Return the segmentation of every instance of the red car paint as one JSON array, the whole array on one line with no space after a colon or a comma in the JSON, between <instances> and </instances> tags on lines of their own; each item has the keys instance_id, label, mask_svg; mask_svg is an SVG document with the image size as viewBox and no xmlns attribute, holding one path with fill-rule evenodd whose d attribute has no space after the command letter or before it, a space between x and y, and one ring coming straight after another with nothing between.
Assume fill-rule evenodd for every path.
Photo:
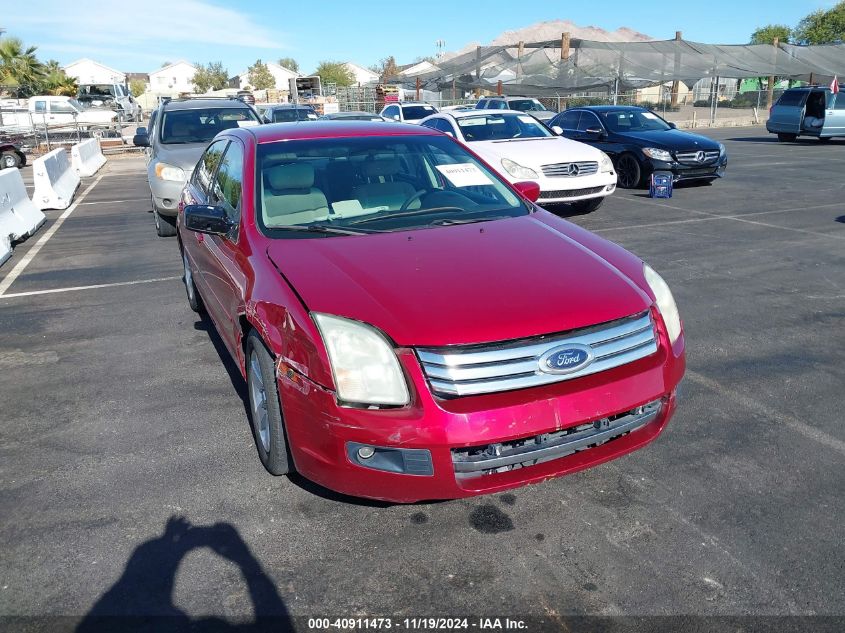
<instances>
[{"instance_id":1,"label":"red car paint","mask_svg":"<svg viewBox=\"0 0 845 633\"><path fill-rule=\"evenodd\" d=\"M259 230L255 216L257 144L293 139L440 134L419 126L320 123L275 125L229 130L216 137L237 140L245 151L241 225L235 241L186 230L180 206L179 237L210 315L229 350L245 376L244 340L253 327L276 358L277 378L289 445L296 470L309 479L341 493L400 502L460 497L495 492L577 471L631 452L658 437L675 409L675 390L685 371L684 333L671 345L652 292L644 278L642 261L624 249L537 207L531 215L474 224L320 239L271 240ZM633 315L650 309L659 341L656 353L621 367L549 385L449 399L432 394L414 348L505 341L578 329ZM339 405L327 353L310 311L356 319L379 328L394 344L412 399L405 407L370 410ZM664 403L657 418L643 427L607 443L543 463L468 479L456 478L449 450L538 435L619 414L660 398ZM389 447L430 449L434 468L433 476L400 474L364 468L347 458L346 441ZM196 203L189 184L182 202Z\"/></svg>"}]
</instances>

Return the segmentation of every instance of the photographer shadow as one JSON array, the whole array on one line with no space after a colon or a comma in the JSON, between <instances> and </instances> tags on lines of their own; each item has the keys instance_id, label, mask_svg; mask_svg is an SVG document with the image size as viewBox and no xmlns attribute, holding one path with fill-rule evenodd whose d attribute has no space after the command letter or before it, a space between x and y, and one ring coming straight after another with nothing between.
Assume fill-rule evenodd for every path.
<instances>
[{"instance_id":1,"label":"photographer shadow","mask_svg":"<svg viewBox=\"0 0 845 633\"><path fill-rule=\"evenodd\" d=\"M169 633L179 631L249 633L268 631L294 631L290 616L273 582L266 574L234 526L225 522L207 526L194 526L182 517L171 516L161 536L150 540L137 547L128 561L121 577L95 604L76 629L77 633L99 633L108 631ZM207 548L238 566L247 585L255 616L253 621L245 623L232 623L218 616L192 618L173 603L173 592L176 574L183 558L191 551L200 548Z\"/></svg>"}]
</instances>

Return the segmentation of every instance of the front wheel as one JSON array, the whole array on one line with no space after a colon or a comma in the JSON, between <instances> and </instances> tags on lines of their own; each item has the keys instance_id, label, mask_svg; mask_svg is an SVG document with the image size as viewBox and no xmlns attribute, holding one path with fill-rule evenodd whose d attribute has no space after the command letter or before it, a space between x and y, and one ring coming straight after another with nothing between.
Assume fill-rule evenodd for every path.
<instances>
[{"instance_id":1,"label":"front wheel","mask_svg":"<svg viewBox=\"0 0 845 633\"><path fill-rule=\"evenodd\" d=\"M190 267L187 255L183 249L183 280L186 290L189 306L195 313L202 313L205 311L202 299L198 293L193 279L193 275Z\"/></svg>"},{"instance_id":2,"label":"front wheel","mask_svg":"<svg viewBox=\"0 0 845 633\"><path fill-rule=\"evenodd\" d=\"M11 168L18 168L21 164L20 158L16 152L12 151L7 151L0 154L0 169Z\"/></svg>"},{"instance_id":3,"label":"front wheel","mask_svg":"<svg viewBox=\"0 0 845 633\"><path fill-rule=\"evenodd\" d=\"M259 335L253 329L247 338L246 348L247 378L252 429L260 460L269 473L276 475L284 475L293 470L293 463L289 453L277 385L274 361Z\"/></svg>"},{"instance_id":4,"label":"front wheel","mask_svg":"<svg viewBox=\"0 0 845 633\"><path fill-rule=\"evenodd\" d=\"M779 142L792 142L796 140L797 136L796 134L786 133L778 133L777 136Z\"/></svg>"},{"instance_id":5,"label":"front wheel","mask_svg":"<svg viewBox=\"0 0 845 633\"><path fill-rule=\"evenodd\" d=\"M172 237L176 235L176 218L174 217L163 216L154 208L153 210L155 226L158 237Z\"/></svg>"},{"instance_id":6,"label":"front wheel","mask_svg":"<svg viewBox=\"0 0 845 633\"><path fill-rule=\"evenodd\" d=\"M605 197L600 197L579 201L571 203L571 207L576 213L583 214L590 213L601 207L604 201Z\"/></svg>"},{"instance_id":7,"label":"front wheel","mask_svg":"<svg viewBox=\"0 0 845 633\"><path fill-rule=\"evenodd\" d=\"M641 169L638 161L632 154L624 154L618 159L616 167L617 171L618 184L621 188L632 189L639 186L641 178Z\"/></svg>"}]
</instances>

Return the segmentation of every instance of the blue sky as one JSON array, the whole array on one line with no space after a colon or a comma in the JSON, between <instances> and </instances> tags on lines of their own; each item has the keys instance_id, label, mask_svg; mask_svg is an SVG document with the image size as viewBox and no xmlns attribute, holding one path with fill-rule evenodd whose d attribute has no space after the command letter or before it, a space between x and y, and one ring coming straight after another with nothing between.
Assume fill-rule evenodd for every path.
<instances>
[{"instance_id":1,"label":"blue sky","mask_svg":"<svg viewBox=\"0 0 845 633\"><path fill-rule=\"evenodd\" d=\"M246 2L222 2L218 0L143 0L132 5L106 0L34 0L26 2L3 0L0 27L31 45L37 45L41 59L55 58L64 64L86 56L123 71L150 72L166 61L186 60L192 62L222 61L233 76L259 58L267 61L289 56L298 60L303 71L309 72L323 59L353 61L366 67L391 54L402 64L421 56L435 54L435 40L446 40L446 50L456 50L472 42L487 43L506 30L513 30L544 20L567 19L580 26L594 25L611 31L625 26L659 39L671 39L679 29L686 39L711 43L745 43L754 28L773 22L794 25L811 10L833 6L835 0L711 0L707 2L624 0L605 0L598 2L518 2L514 0L430 0L423 2L352 0L250 0Z\"/></svg>"}]
</instances>

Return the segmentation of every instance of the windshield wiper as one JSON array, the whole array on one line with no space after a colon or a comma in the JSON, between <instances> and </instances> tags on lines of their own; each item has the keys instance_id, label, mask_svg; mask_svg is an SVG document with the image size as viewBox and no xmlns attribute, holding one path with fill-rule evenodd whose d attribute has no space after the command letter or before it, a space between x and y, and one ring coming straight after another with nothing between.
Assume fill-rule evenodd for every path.
<instances>
[{"instance_id":1,"label":"windshield wiper","mask_svg":"<svg viewBox=\"0 0 845 633\"><path fill-rule=\"evenodd\" d=\"M328 234L351 235L356 235L376 233L381 233L382 231L359 229L351 229L336 227L332 227L324 225L311 225L309 226L295 225L286 226L268 227L272 230L276 230L294 232L302 232Z\"/></svg>"},{"instance_id":2,"label":"windshield wiper","mask_svg":"<svg viewBox=\"0 0 845 633\"><path fill-rule=\"evenodd\" d=\"M477 218L457 219L450 218L436 219L429 224L433 225L440 226L445 226L469 224L504 219L511 217L512 216L485 216Z\"/></svg>"},{"instance_id":3,"label":"windshield wiper","mask_svg":"<svg viewBox=\"0 0 845 633\"><path fill-rule=\"evenodd\" d=\"M385 214L386 215L374 215L348 224L353 225L361 224L380 220L428 214L429 213L437 213L449 211L458 211L462 213L467 212L463 208L451 206L437 207Z\"/></svg>"}]
</instances>

